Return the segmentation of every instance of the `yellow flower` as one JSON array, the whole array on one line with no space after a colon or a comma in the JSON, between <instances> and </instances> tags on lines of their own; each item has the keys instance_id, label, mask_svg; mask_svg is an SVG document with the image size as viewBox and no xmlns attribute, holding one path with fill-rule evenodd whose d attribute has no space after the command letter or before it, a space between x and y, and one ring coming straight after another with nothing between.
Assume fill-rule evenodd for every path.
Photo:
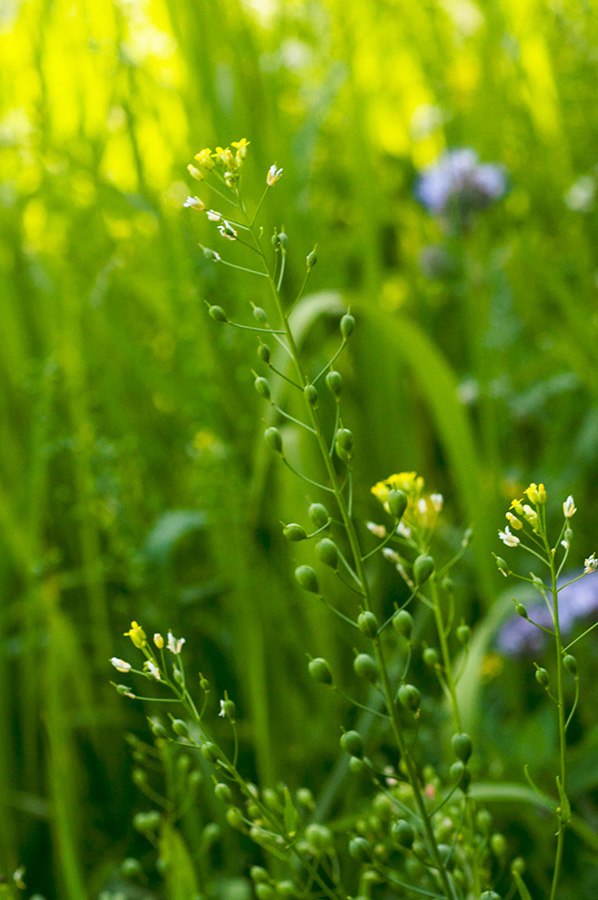
<instances>
[{"instance_id":1,"label":"yellow flower","mask_svg":"<svg viewBox=\"0 0 598 900\"><path fill-rule=\"evenodd\" d=\"M164 640L163 636L159 633L155 633L153 637L153 640L155 645L158 649L162 649L164 646Z\"/></svg>"},{"instance_id":2,"label":"yellow flower","mask_svg":"<svg viewBox=\"0 0 598 900\"><path fill-rule=\"evenodd\" d=\"M531 483L528 488L526 488L524 492L532 504L546 503L546 493L543 483L539 486L534 483Z\"/></svg>"},{"instance_id":3,"label":"yellow flower","mask_svg":"<svg viewBox=\"0 0 598 900\"><path fill-rule=\"evenodd\" d=\"M415 472L403 472L392 475L384 481L378 483L371 488L372 492L388 511L387 501L390 490L401 490L407 495L408 503L406 511L402 518L403 527L433 528L436 523L441 506L438 499L440 495L423 495L424 479Z\"/></svg>"},{"instance_id":4,"label":"yellow flower","mask_svg":"<svg viewBox=\"0 0 598 900\"><path fill-rule=\"evenodd\" d=\"M215 159L217 164L228 169L233 169L235 166L235 160L230 148L217 147L212 155L213 159Z\"/></svg>"},{"instance_id":5,"label":"yellow flower","mask_svg":"<svg viewBox=\"0 0 598 900\"><path fill-rule=\"evenodd\" d=\"M245 139L246 138L242 138L238 141L232 142L232 146L237 150L235 157L237 165L241 165L241 162L245 159L248 147L250 142Z\"/></svg>"},{"instance_id":6,"label":"yellow flower","mask_svg":"<svg viewBox=\"0 0 598 900\"><path fill-rule=\"evenodd\" d=\"M141 649L146 646L147 637L141 626L136 621L132 621L130 630L123 635L125 636L129 636L132 642L137 648Z\"/></svg>"},{"instance_id":7,"label":"yellow flower","mask_svg":"<svg viewBox=\"0 0 598 900\"><path fill-rule=\"evenodd\" d=\"M383 482L379 482L370 489L374 495L384 504L388 497L390 490L401 490L409 497L415 498L420 496L424 486L424 478L418 477L416 472L404 472L392 475Z\"/></svg>"},{"instance_id":8,"label":"yellow flower","mask_svg":"<svg viewBox=\"0 0 598 900\"><path fill-rule=\"evenodd\" d=\"M523 498L521 499L517 499L512 501L510 506L510 510L515 510L516 513L520 515L523 514Z\"/></svg>"},{"instance_id":9,"label":"yellow flower","mask_svg":"<svg viewBox=\"0 0 598 900\"><path fill-rule=\"evenodd\" d=\"M215 164L212 158L212 152L210 148L206 148L195 155L195 159L200 165L209 170L213 168Z\"/></svg>"},{"instance_id":10,"label":"yellow flower","mask_svg":"<svg viewBox=\"0 0 598 900\"><path fill-rule=\"evenodd\" d=\"M506 512L506 517L510 524L515 530L519 530L523 528L523 523L514 515L510 512Z\"/></svg>"}]
</instances>

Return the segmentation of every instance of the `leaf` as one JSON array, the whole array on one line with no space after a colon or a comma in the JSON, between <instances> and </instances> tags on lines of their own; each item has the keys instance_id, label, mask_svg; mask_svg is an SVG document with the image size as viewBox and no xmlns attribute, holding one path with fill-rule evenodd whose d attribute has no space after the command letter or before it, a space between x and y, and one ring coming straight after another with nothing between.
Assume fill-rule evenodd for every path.
<instances>
[{"instance_id":1,"label":"leaf","mask_svg":"<svg viewBox=\"0 0 598 900\"><path fill-rule=\"evenodd\" d=\"M520 895L521 900L532 900L531 894L522 879L518 872L514 871L512 873Z\"/></svg>"},{"instance_id":2,"label":"leaf","mask_svg":"<svg viewBox=\"0 0 598 900\"><path fill-rule=\"evenodd\" d=\"M199 893L196 877L192 861L182 837L178 831L167 821L163 821L159 843L161 856L165 863L166 881L167 888L166 894L170 900L189 900Z\"/></svg>"},{"instance_id":3,"label":"leaf","mask_svg":"<svg viewBox=\"0 0 598 900\"><path fill-rule=\"evenodd\" d=\"M284 823L286 832L290 838L294 838L296 834L297 824L297 812L292 800L289 788L285 786L284 793L285 804L284 809Z\"/></svg>"}]
</instances>

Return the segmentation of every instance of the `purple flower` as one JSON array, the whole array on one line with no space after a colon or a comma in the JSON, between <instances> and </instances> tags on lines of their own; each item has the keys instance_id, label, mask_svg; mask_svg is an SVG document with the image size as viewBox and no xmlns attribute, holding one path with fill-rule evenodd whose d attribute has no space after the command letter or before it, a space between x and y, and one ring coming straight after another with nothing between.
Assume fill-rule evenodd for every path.
<instances>
[{"instance_id":1,"label":"purple flower","mask_svg":"<svg viewBox=\"0 0 598 900\"><path fill-rule=\"evenodd\" d=\"M593 573L569 585L559 592L559 620L562 634L569 634L577 622L598 612L598 573ZM513 656L537 653L542 649L545 641L545 634L531 623L516 614L503 625L497 636L497 648L505 654ZM527 605L527 611L530 619L546 628L553 628L552 617L546 603L541 601ZM567 574L559 579L558 586L566 584L580 575L580 571Z\"/></svg>"},{"instance_id":2,"label":"purple flower","mask_svg":"<svg viewBox=\"0 0 598 900\"><path fill-rule=\"evenodd\" d=\"M508 187L507 175L504 167L498 164L480 163L476 152L470 148L447 150L435 163L424 170L416 187L416 197L430 213L440 215L454 212L464 216L485 208L506 194Z\"/></svg>"}]
</instances>

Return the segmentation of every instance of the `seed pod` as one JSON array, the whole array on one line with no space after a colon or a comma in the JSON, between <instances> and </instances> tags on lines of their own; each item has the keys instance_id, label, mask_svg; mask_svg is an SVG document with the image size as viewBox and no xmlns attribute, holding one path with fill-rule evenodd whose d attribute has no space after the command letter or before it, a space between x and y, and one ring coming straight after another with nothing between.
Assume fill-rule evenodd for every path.
<instances>
[{"instance_id":1,"label":"seed pod","mask_svg":"<svg viewBox=\"0 0 598 900\"><path fill-rule=\"evenodd\" d=\"M526 869L526 865L525 860L521 857L517 857L512 861L510 869L512 873L516 873L520 875L523 875Z\"/></svg>"},{"instance_id":2,"label":"seed pod","mask_svg":"<svg viewBox=\"0 0 598 900\"><path fill-rule=\"evenodd\" d=\"M400 520L407 509L408 501L407 495L403 491L394 489L389 492L387 499L387 503L391 514L395 520Z\"/></svg>"},{"instance_id":3,"label":"seed pod","mask_svg":"<svg viewBox=\"0 0 598 900\"><path fill-rule=\"evenodd\" d=\"M147 776L143 769L134 768L131 775L133 783L137 786L141 786L147 783Z\"/></svg>"},{"instance_id":4,"label":"seed pod","mask_svg":"<svg viewBox=\"0 0 598 900\"><path fill-rule=\"evenodd\" d=\"M243 828L244 823L243 816L241 812L238 808L234 807L229 807L226 812L226 819L229 826L235 829L239 830Z\"/></svg>"},{"instance_id":5,"label":"seed pod","mask_svg":"<svg viewBox=\"0 0 598 900\"><path fill-rule=\"evenodd\" d=\"M294 884L291 880L284 880L276 883L276 888L277 896L285 898L293 898L297 896L297 891Z\"/></svg>"},{"instance_id":6,"label":"seed pod","mask_svg":"<svg viewBox=\"0 0 598 900\"><path fill-rule=\"evenodd\" d=\"M296 523L288 523L283 530L283 534L288 541L293 542L298 542L306 539L307 535L304 528L300 525Z\"/></svg>"},{"instance_id":7,"label":"seed pod","mask_svg":"<svg viewBox=\"0 0 598 900\"><path fill-rule=\"evenodd\" d=\"M318 399L318 394L317 390L314 385L309 384L305 387L303 392L305 397L307 401L312 407L316 406Z\"/></svg>"},{"instance_id":8,"label":"seed pod","mask_svg":"<svg viewBox=\"0 0 598 900\"><path fill-rule=\"evenodd\" d=\"M494 833L490 839L490 846L493 853L498 859L502 859L505 857L507 848L505 837L500 833Z\"/></svg>"},{"instance_id":9,"label":"seed pod","mask_svg":"<svg viewBox=\"0 0 598 900\"><path fill-rule=\"evenodd\" d=\"M482 893L479 900L501 900L501 896L495 892L491 890L487 890Z\"/></svg>"},{"instance_id":10,"label":"seed pod","mask_svg":"<svg viewBox=\"0 0 598 900\"><path fill-rule=\"evenodd\" d=\"M450 777L453 782L460 782L461 779L466 768L464 763L460 759L451 765L449 772Z\"/></svg>"},{"instance_id":11,"label":"seed pod","mask_svg":"<svg viewBox=\"0 0 598 900\"><path fill-rule=\"evenodd\" d=\"M316 528L323 528L330 520L330 516L328 511L324 505L320 503L312 503L308 510L308 516Z\"/></svg>"},{"instance_id":12,"label":"seed pod","mask_svg":"<svg viewBox=\"0 0 598 900\"><path fill-rule=\"evenodd\" d=\"M264 343L260 343L257 349L257 354L261 361L267 364L270 362L271 352L270 347Z\"/></svg>"},{"instance_id":13,"label":"seed pod","mask_svg":"<svg viewBox=\"0 0 598 900\"><path fill-rule=\"evenodd\" d=\"M413 568L415 582L418 587L424 584L430 577L434 570L435 566L433 558L425 554L422 554L415 560Z\"/></svg>"},{"instance_id":14,"label":"seed pod","mask_svg":"<svg viewBox=\"0 0 598 900\"><path fill-rule=\"evenodd\" d=\"M139 861L134 858L126 858L121 865L121 871L124 877L133 879L139 877L142 873L142 867Z\"/></svg>"},{"instance_id":15,"label":"seed pod","mask_svg":"<svg viewBox=\"0 0 598 900\"><path fill-rule=\"evenodd\" d=\"M498 556L495 556L495 560L498 570L506 574L509 570L507 564L504 559Z\"/></svg>"},{"instance_id":16,"label":"seed pod","mask_svg":"<svg viewBox=\"0 0 598 900\"><path fill-rule=\"evenodd\" d=\"M328 662L322 658L313 658L308 665L308 669L311 676L315 681L325 684L331 685L333 682L333 676Z\"/></svg>"},{"instance_id":17,"label":"seed pod","mask_svg":"<svg viewBox=\"0 0 598 900\"><path fill-rule=\"evenodd\" d=\"M421 695L419 690L414 685L406 684L402 684L398 691L398 698L401 705L405 708L415 712L419 709L421 701Z\"/></svg>"},{"instance_id":18,"label":"seed pod","mask_svg":"<svg viewBox=\"0 0 598 900\"><path fill-rule=\"evenodd\" d=\"M326 565L335 570L338 568L338 562L339 558L338 549L335 543L328 538L324 538L316 544L315 549L316 553L321 561Z\"/></svg>"},{"instance_id":19,"label":"seed pod","mask_svg":"<svg viewBox=\"0 0 598 900\"><path fill-rule=\"evenodd\" d=\"M332 846L332 835L329 829L325 826L315 823L310 823L305 830L305 837L312 850L317 853L326 851Z\"/></svg>"},{"instance_id":20,"label":"seed pod","mask_svg":"<svg viewBox=\"0 0 598 900\"><path fill-rule=\"evenodd\" d=\"M230 788L227 784L221 782L216 784L214 790L215 796L222 802L229 804L233 802L233 797L232 792Z\"/></svg>"},{"instance_id":21,"label":"seed pod","mask_svg":"<svg viewBox=\"0 0 598 900\"><path fill-rule=\"evenodd\" d=\"M221 703L222 711L227 719L232 722L234 722L236 718L236 706L233 700L227 698Z\"/></svg>"},{"instance_id":22,"label":"seed pod","mask_svg":"<svg viewBox=\"0 0 598 900\"><path fill-rule=\"evenodd\" d=\"M372 683L376 683L378 676L378 669L375 660L369 655L361 652L355 659L353 665L354 671L358 676L366 679Z\"/></svg>"},{"instance_id":23,"label":"seed pod","mask_svg":"<svg viewBox=\"0 0 598 900\"><path fill-rule=\"evenodd\" d=\"M203 756L208 762L215 763L219 759L220 755L218 748L214 743L209 741L203 743L201 747L201 752Z\"/></svg>"},{"instance_id":24,"label":"seed pod","mask_svg":"<svg viewBox=\"0 0 598 900\"><path fill-rule=\"evenodd\" d=\"M355 836L349 843L349 855L354 859L360 860L362 861L370 857L371 853L371 846L367 840L360 836Z\"/></svg>"},{"instance_id":25,"label":"seed pod","mask_svg":"<svg viewBox=\"0 0 598 900\"><path fill-rule=\"evenodd\" d=\"M256 320L261 324L267 324L267 317L265 312L262 307L253 306L253 315Z\"/></svg>"},{"instance_id":26,"label":"seed pod","mask_svg":"<svg viewBox=\"0 0 598 900\"><path fill-rule=\"evenodd\" d=\"M518 615L525 619L528 619L528 613L526 608L523 604L519 603L517 603L515 608Z\"/></svg>"},{"instance_id":27,"label":"seed pod","mask_svg":"<svg viewBox=\"0 0 598 900\"><path fill-rule=\"evenodd\" d=\"M259 376L255 378L254 385L257 392L265 399L269 400L271 396L271 392L269 382L264 377Z\"/></svg>"},{"instance_id":28,"label":"seed pod","mask_svg":"<svg viewBox=\"0 0 598 900\"><path fill-rule=\"evenodd\" d=\"M148 833L158 828L161 822L161 817L158 811L154 810L146 812L141 812L136 814L133 819L133 825L135 829L141 833Z\"/></svg>"},{"instance_id":29,"label":"seed pod","mask_svg":"<svg viewBox=\"0 0 598 900\"><path fill-rule=\"evenodd\" d=\"M168 738L168 733L166 729L162 723L156 720L150 720L150 727L153 735L158 738Z\"/></svg>"},{"instance_id":30,"label":"seed pod","mask_svg":"<svg viewBox=\"0 0 598 900\"><path fill-rule=\"evenodd\" d=\"M266 869L260 866L255 865L250 868L250 876L252 880L256 883L268 883L270 876Z\"/></svg>"},{"instance_id":31,"label":"seed pod","mask_svg":"<svg viewBox=\"0 0 598 900\"><path fill-rule=\"evenodd\" d=\"M279 454L283 454L283 446L281 432L275 427L270 427L264 432L264 437L266 441L273 450Z\"/></svg>"},{"instance_id":32,"label":"seed pod","mask_svg":"<svg viewBox=\"0 0 598 900\"><path fill-rule=\"evenodd\" d=\"M546 688L549 684L549 677L548 673L546 669L542 667L537 667L535 675L536 679L540 685Z\"/></svg>"},{"instance_id":33,"label":"seed pod","mask_svg":"<svg viewBox=\"0 0 598 900\"><path fill-rule=\"evenodd\" d=\"M306 264L309 271L314 267L317 262L317 257L315 252L311 251L306 258Z\"/></svg>"},{"instance_id":34,"label":"seed pod","mask_svg":"<svg viewBox=\"0 0 598 900\"><path fill-rule=\"evenodd\" d=\"M476 816L476 824L480 831L484 834L488 834L492 823L492 816L490 812L486 809L481 809Z\"/></svg>"},{"instance_id":35,"label":"seed pod","mask_svg":"<svg viewBox=\"0 0 598 900\"><path fill-rule=\"evenodd\" d=\"M409 640L411 638L413 627L413 619L410 613L406 610L400 610L395 615L392 620L393 627L397 633Z\"/></svg>"},{"instance_id":36,"label":"seed pod","mask_svg":"<svg viewBox=\"0 0 598 900\"><path fill-rule=\"evenodd\" d=\"M348 313L341 318L340 325L340 329L342 337L346 340L353 333L355 325L355 320L353 316Z\"/></svg>"},{"instance_id":37,"label":"seed pod","mask_svg":"<svg viewBox=\"0 0 598 900\"><path fill-rule=\"evenodd\" d=\"M188 738L189 736L189 732L187 724L183 720L179 719L173 719L172 724L172 728L175 733L180 736Z\"/></svg>"},{"instance_id":38,"label":"seed pod","mask_svg":"<svg viewBox=\"0 0 598 900\"><path fill-rule=\"evenodd\" d=\"M281 231L278 236L279 240L279 244L282 249L286 248L288 242L288 238L287 234L283 231Z\"/></svg>"},{"instance_id":39,"label":"seed pod","mask_svg":"<svg viewBox=\"0 0 598 900\"><path fill-rule=\"evenodd\" d=\"M563 658L563 664L565 668L569 673L573 675L577 675L578 670L577 661L575 657L571 654L566 654Z\"/></svg>"},{"instance_id":40,"label":"seed pod","mask_svg":"<svg viewBox=\"0 0 598 900\"><path fill-rule=\"evenodd\" d=\"M350 755L359 758L363 757L363 741L360 734L356 731L352 730L345 733L341 736L340 743L342 749Z\"/></svg>"},{"instance_id":41,"label":"seed pod","mask_svg":"<svg viewBox=\"0 0 598 900\"><path fill-rule=\"evenodd\" d=\"M335 450L340 459L346 461L351 459L354 442L353 434L349 429L341 428L336 432L335 439Z\"/></svg>"},{"instance_id":42,"label":"seed pod","mask_svg":"<svg viewBox=\"0 0 598 900\"><path fill-rule=\"evenodd\" d=\"M411 849L415 840L415 833L413 828L410 823L405 820L397 820L391 827L391 834L396 843L406 849Z\"/></svg>"},{"instance_id":43,"label":"seed pod","mask_svg":"<svg viewBox=\"0 0 598 900\"><path fill-rule=\"evenodd\" d=\"M361 632L368 637L372 638L377 637L379 625L378 621L374 613L370 611L365 611L358 616L358 626Z\"/></svg>"},{"instance_id":44,"label":"seed pod","mask_svg":"<svg viewBox=\"0 0 598 900\"><path fill-rule=\"evenodd\" d=\"M453 848L449 845L440 843L437 848L441 859L445 867L448 871L452 871L455 866L455 862L453 852Z\"/></svg>"},{"instance_id":45,"label":"seed pod","mask_svg":"<svg viewBox=\"0 0 598 900\"><path fill-rule=\"evenodd\" d=\"M467 763L472 754L473 747L470 735L466 733L458 733L453 735L451 742L452 748L457 758L465 763Z\"/></svg>"},{"instance_id":46,"label":"seed pod","mask_svg":"<svg viewBox=\"0 0 598 900\"><path fill-rule=\"evenodd\" d=\"M438 663L439 658L438 653L435 648L431 647L426 647L422 655L423 660L425 664L431 668L434 668Z\"/></svg>"},{"instance_id":47,"label":"seed pod","mask_svg":"<svg viewBox=\"0 0 598 900\"><path fill-rule=\"evenodd\" d=\"M462 624L457 628L456 632L457 638L461 644L467 644L471 637L471 629L467 624Z\"/></svg>"},{"instance_id":48,"label":"seed pod","mask_svg":"<svg viewBox=\"0 0 598 900\"><path fill-rule=\"evenodd\" d=\"M301 565L295 571L295 575L296 579L302 588L309 592L316 594L319 594L319 586L316 574L313 568L306 565Z\"/></svg>"},{"instance_id":49,"label":"seed pod","mask_svg":"<svg viewBox=\"0 0 598 900\"><path fill-rule=\"evenodd\" d=\"M368 765L364 759L360 759L356 757L351 757L349 761L349 767L352 773L357 775L365 771Z\"/></svg>"},{"instance_id":50,"label":"seed pod","mask_svg":"<svg viewBox=\"0 0 598 900\"><path fill-rule=\"evenodd\" d=\"M209 306L209 315L213 320L226 323L228 320L225 312L222 307L215 305Z\"/></svg>"},{"instance_id":51,"label":"seed pod","mask_svg":"<svg viewBox=\"0 0 598 900\"><path fill-rule=\"evenodd\" d=\"M327 373L325 380L327 387L336 398L340 395L342 388L342 377L338 371L332 370Z\"/></svg>"}]
</instances>

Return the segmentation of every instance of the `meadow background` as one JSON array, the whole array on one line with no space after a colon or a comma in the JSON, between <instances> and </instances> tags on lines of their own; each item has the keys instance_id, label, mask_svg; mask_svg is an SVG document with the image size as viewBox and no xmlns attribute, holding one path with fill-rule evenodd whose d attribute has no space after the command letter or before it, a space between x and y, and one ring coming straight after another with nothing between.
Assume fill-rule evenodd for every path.
<instances>
[{"instance_id":1,"label":"meadow background","mask_svg":"<svg viewBox=\"0 0 598 900\"><path fill-rule=\"evenodd\" d=\"M191 663L236 697L242 713L245 766L268 783L308 784L334 810L345 775L334 763L343 708L307 680L305 652L341 662L349 649L328 616L300 596L288 573L299 555L281 539L279 522L303 516L306 492L274 467L262 440L264 409L253 388L254 342L209 320L203 300L245 312L249 289L204 260L198 242L216 246L204 216L181 205L196 190L185 167L199 149L247 137L246 189L258 196L271 163L285 167L263 217L267 226L284 223L289 234L289 292L301 282L306 255L318 241L318 261L302 313L302 341L320 366L334 339L339 308L349 303L359 323L350 356L342 362L357 443L359 499L370 510L369 485L396 471L416 469L446 497L449 525L474 524L476 535L457 586L462 615L476 620L480 643L465 691L486 778L523 783L523 763L550 770L556 733L529 663L491 651L492 638L510 601L490 554L508 501L532 480L544 481L556 500L575 494L578 563L598 543L598 355L596 175L598 168L598 9L592 0L359 0L243 2L239 0L27 0L4 0L0 14L0 863L4 875L26 865L27 895L82 900L112 886L131 898L156 896L152 882L132 888L118 874L123 857L146 857L153 849L131 827L131 817L148 803L131 782L132 755L123 733L147 734L146 709L124 701L110 686L109 656L125 656L129 621L185 635ZM510 192L461 236L450 235L414 198L417 173L449 147L473 147L485 162L501 162L509 172ZM225 831L195 859L199 881L212 897L247 899L250 850ZM598 823L598 728L592 720L593 696L587 696L574 728L573 798L590 823ZM542 891L551 854L550 827L540 834L534 804L522 802L505 818L510 853L529 856L532 884ZM591 838L569 844L562 897L596 896L596 848ZM191 845L222 812L207 791L181 827ZM587 684L598 676L598 649L590 639L579 665ZM393 575L381 565L378 579L393 601Z\"/></svg>"}]
</instances>

